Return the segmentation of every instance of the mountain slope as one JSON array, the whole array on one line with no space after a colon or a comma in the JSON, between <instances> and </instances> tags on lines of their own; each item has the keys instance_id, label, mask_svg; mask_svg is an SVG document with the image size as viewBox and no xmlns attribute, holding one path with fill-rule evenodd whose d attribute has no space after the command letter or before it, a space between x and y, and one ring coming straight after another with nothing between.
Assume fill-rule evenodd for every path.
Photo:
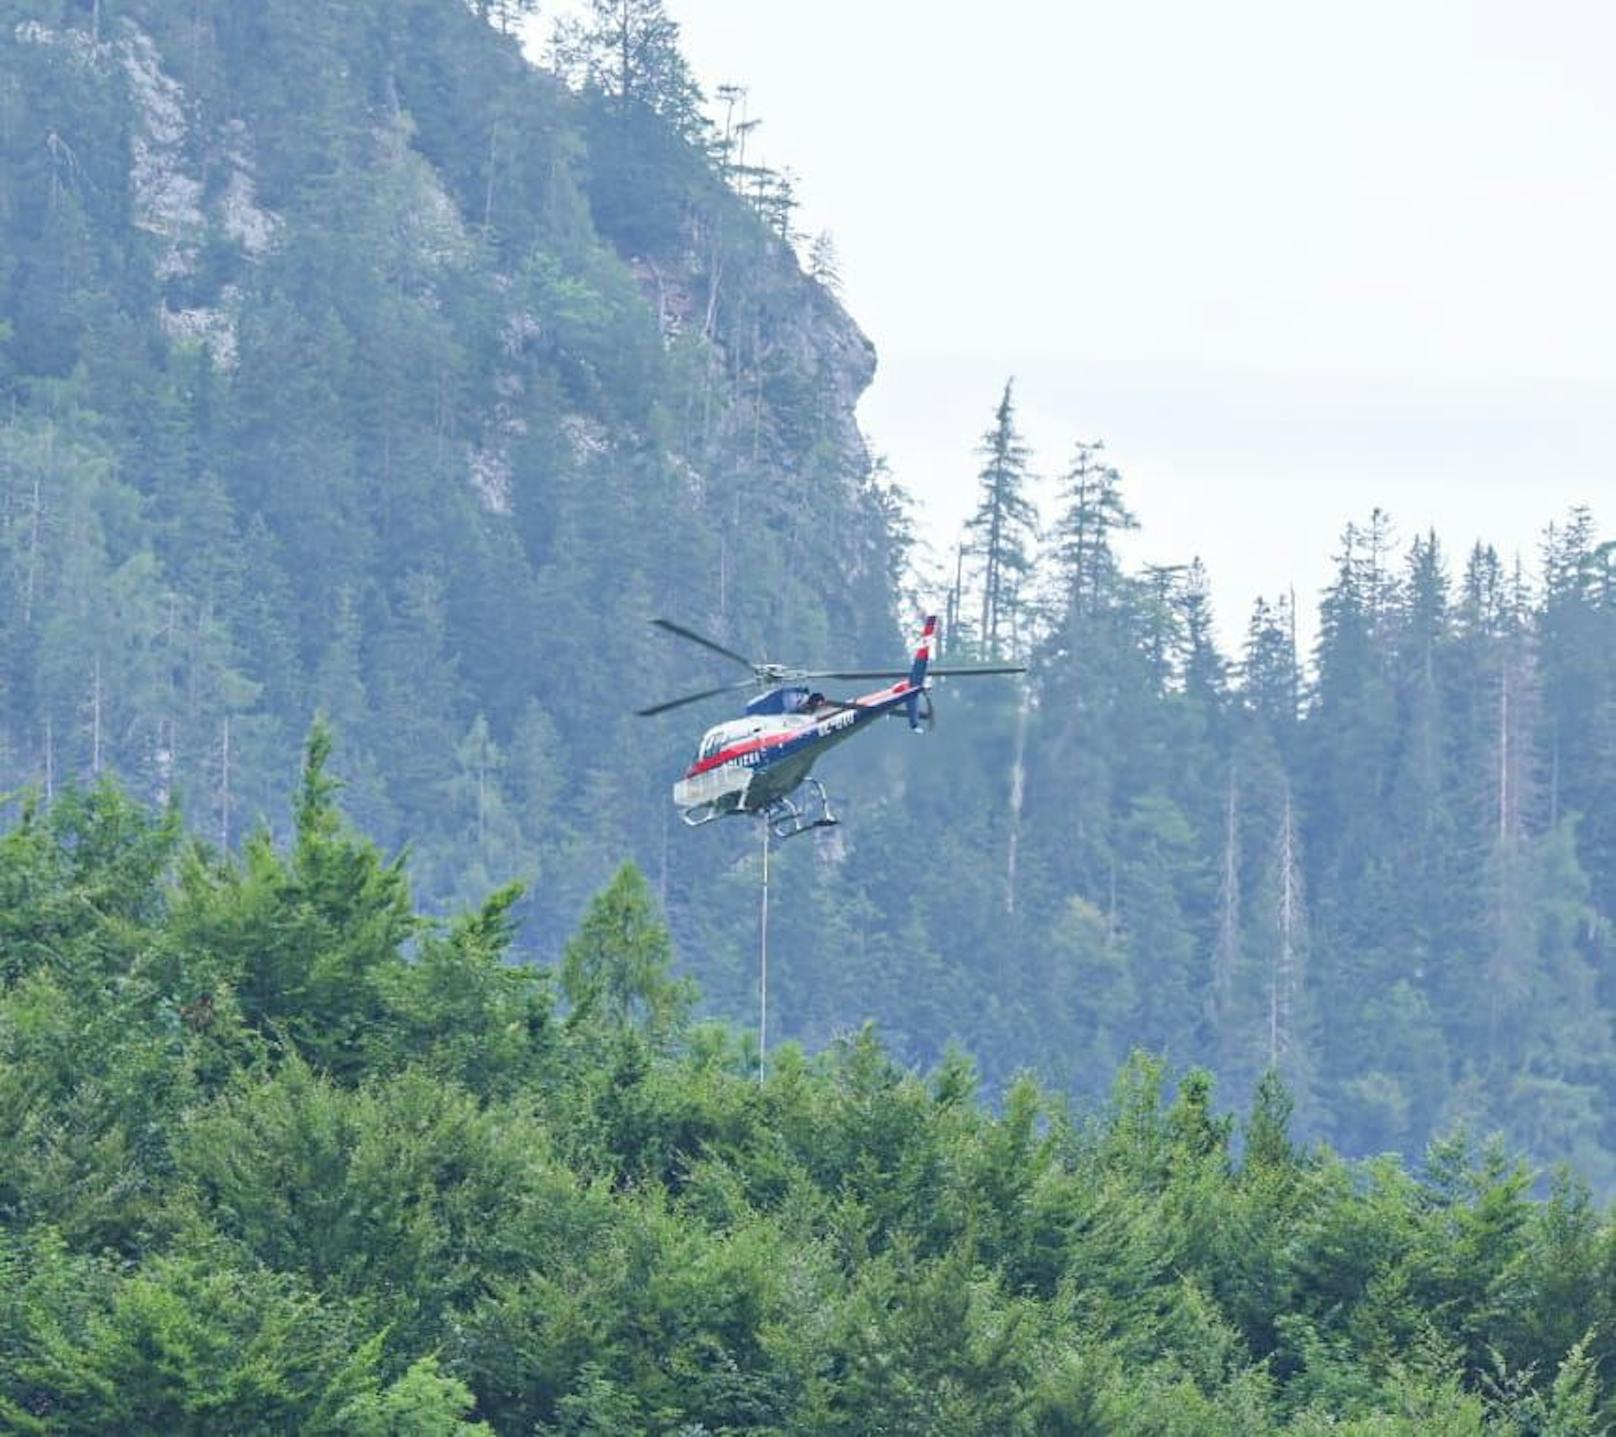
<instances>
[{"instance_id":1,"label":"mountain slope","mask_svg":"<svg viewBox=\"0 0 1616 1437\"><path fill-rule=\"evenodd\" d=\"M234 847L262 816L284 833L286 781L315 710L333 718L349 806L440 907L521 876L524 955L550 958L590 894L630 854L651 877L686 964L719 1014L756 1016L758 834L739 822L683 832L667 790L721 704L642 722L634 708L723 676L718 660L650 632L645 618L665 612L770 659L888 664L898 655L903 503L872 468L853 411L875 363L869 341L794 256L783 186L742 161L743 128L707 124L655 0L594 7L552 75L515 47L460 0L262 0L209 8L174 0L5 0L0 32L0 786L46 789L112 769L143 798L177 797L200 832ZM1354 1153L1418 1150L1455 1126L1501 1131L1538 1161L1570 1159L1603 1191L1616 1178L1616 552L1581 511L1547 536L1539 578L1479 546L1454 574L1434 535L1398 548L1382 510L1345 533L1312 656L1296 652L1293 600L1258 606L1240 655L1219 653L1200 565L1128 568L1122 480L1096 445L1078 446L1049 542L1000 522L1041 462L1019 443L1012 387L984 399L989 484L949 606L951 654L1013 646L1034 665L1028 685L938 686L938 730L918 745L897 724L825 764L845 827L779 850L771 896L771 1023L816 1048L873 1015L902 1059L926 1062L961 1040L996 1087L1024 1067L1091 1099L1135 1045L1212 1067L1239 1102L1275 1067L1296 1095L1298 1130ZM611 42L611 17L657 23L625 51Z\"/></svg>"},{"instance_id":2,"label":"mountain slope","mask_svg":"<svg viewBox=\"0 0 1616 1437\"><path fill-rule=\"evenodd\" d=\"M11 608L0 664L6 786L113 768L145 794L177 793L201 828L234 840L260 813L280 822L276 799L313 711L333 717L356 811L389 842L410 841L418 880L431 896L474 895L514 871L538 880L537 928L559 932L626 845L650 857L666 822L666 787L701 722L638 724L625 713L698 672L705 657L651 641L644 619L666 610L750 648L789 633L802 659L887 660L894 644L889 516L851 412L875 364L870 344L713 156L645 108L566 87L452 0L195 7L170 0L82 5L11 4L0 37L0 294L4 318L0 581Z\"/></svg>"}]
</instances>

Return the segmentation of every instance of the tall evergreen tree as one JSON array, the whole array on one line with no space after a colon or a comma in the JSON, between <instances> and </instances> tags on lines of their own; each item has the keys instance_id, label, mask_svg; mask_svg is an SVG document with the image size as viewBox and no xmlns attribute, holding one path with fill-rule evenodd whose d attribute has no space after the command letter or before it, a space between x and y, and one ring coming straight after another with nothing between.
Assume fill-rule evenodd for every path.
<instances>
[{"instance_id":1,"label":"tall evergreen tree","mask_svg":"<svg viewBox=\"0 0 1616 1437\"><path fill-rule=\"evenodd\" d=\"M1120 473L1102 460L1104 442L1080 442L1075 449L1073 460L1062 481L1061 507L1054 529L1064 610L1073 617L1090 616L1116 600L1121 571L1114 538L1139 526L1122 498Z\"/></svg>"},{"instance_id":2,"label":"tall evergreen tree","mask_svg":"<svg viewBox=\"0 0 1616 1437\"><path fill-rule=\"evenodd\" d=\"M559 45L564 64L581 67L584 82L599 89L626 114L639 107L663 119L681 134L690 134L701 128L701 93L678 46L679 27L667 12L664 0L590 0L587 19L560 34Z\"/></svg>"},{"instance_id":3,"label":"tall evergreen tree","mask_svg":"<svg viewBox=\"0 0 1616 1437\"><path fill-rule=\"evenodd\" d=\"M1007 381L995 414L995 423L984 435L979 451L985 462L978 476L978 503L967 527L981 572L980 645L988 656L1000 658L1014 639L1023 584L1032 566L1032 545L1037 533L1037 513L1028 495L1030 453L1016 428L1012 381Z\"/></svg>"}]
</instances>

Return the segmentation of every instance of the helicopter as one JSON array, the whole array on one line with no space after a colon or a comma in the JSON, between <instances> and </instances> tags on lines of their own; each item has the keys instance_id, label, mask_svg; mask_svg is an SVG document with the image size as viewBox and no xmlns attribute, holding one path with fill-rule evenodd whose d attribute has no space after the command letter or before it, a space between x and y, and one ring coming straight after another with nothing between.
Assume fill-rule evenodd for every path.
<instances>
[{"instance_id":1,"label":"helicopter","mask_svg":"<svg viewBox=\"0 0 1616 1437\"><path fill-rule=\"evenodd\" d=\"M649 717L717 696L756 687L764 690L745 705L744 716L714 725L703 735L695 758L673 787L672 798L686 824L694 828L727 816L761 816L780 840L838 823L823 784L810 770L822 754L883 717L906 716L912 731L929 727L934 717L930 688L932 678L1011 675L1025 672L1025 665L930 666L937 635L937 616L926 616L909 669L808 670L756 661L665 617L650 620L660 629L705 648L752 671L747 678L671 699L637 711L638 716ZM853 699L831 699L811 686L816 680L855 680L896 679L894 683ZM800 803L792 796L805 785L812 797Z\"/></svg>"}]
</instances>

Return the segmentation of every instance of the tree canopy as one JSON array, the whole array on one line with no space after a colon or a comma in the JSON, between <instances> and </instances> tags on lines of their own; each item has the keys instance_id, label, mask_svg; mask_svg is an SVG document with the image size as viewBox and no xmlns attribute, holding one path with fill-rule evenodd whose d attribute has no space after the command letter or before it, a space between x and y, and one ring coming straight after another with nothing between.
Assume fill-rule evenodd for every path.
<instances>
[{"instance_id":1,"label":"tree canopy","mask_svg":"<svg viewBox=\"0 0 1616 1437\"><path fill-rule=\"evenodd\" d=\"M18 1432L646 1433L1103 1432L1596 1434L1608 1425L1615 1225L1568 1172L1534 1201L1529 1171L1500 1148L1453 1135L1408 1170L1387 1158L1353 1165L1292 1132L1293 1097L1270 1071L1243 1119L1218 1111L1210 1076L1137 1053L1124 1059L1107 1100L1084 1111L1027 1077L988 1102L972 1062L956 1050L926 1074L901 1065L867 1027L815 1054L784 1044L759 1083L749 1036L693 1017L645 878L625 867L596 898L556 969L511 963L511 890L447 920L415 912L400 866L354 830L338 808L325 732L308 741L295 836L282 847L257 830L239 854L221 850L103 782L27 808L0 843L0 1144L0 1425Z\"/></svg>"},{"instance_id":2,"label":"tree canopy","mask_svg":"<svg viewBox=\"0 0 1616 1437\"><path fill-rule=\"evenodd\" d=\"M1459 1125L1546 1165L1568 1159L1602 1197L1615 1190L1616 558L1589 512L1464 553L1431 534L1401 537L1372 495L1340 543L1324 595L1274 595L1219 629L1211 575L1188 553L1143 566L1123 459L1083 425L1071 458L1030 452L1010 385L982 395L981 502L945 576L924 571L899 483L866 449L854 413L875 355L837 299L832 247L797 245L789 178L761 163L759 119L742 85L716 85L705 109L664 3L593 4L552 65L527 58L514 33L531 8L517 0L292 0L204 7L178 0L11 0L0 35L0 793L34 789L45 803L116 773L125 792L239 857L244 895L297 894L282 930L197 930L241 972L232 1000L262 1042L299 1042L305 998L342 1000L319 1061L362 1068L388 944L421 944L420 985L443 975L415 917L504 905L463 943L557 956L627 859L644 877L617 895L637 913L656 903L706 1015L752 1021L757 846L742 824L684 833L668 791L718 707L640 722L634 709L717 676L644 623L666 613L748 653L812 667L893 666L923 595L951 592L949 654L1015 653L1031 666L1024 685L937 687L938 725L923 747L886 732L842 749L824 766L844 827L777 855L770 1045L794 1036L815 1052L872 1017L897 1060L926 1069L962 1041L995 1091L1026 1069L1079 1102L1100 1093L1137 1043L1214 1072L1230 1106L1247 1108L1270 1067L1284 1076L1300 1139L1413 1160ZM311 841L286 781L316 713L328 717L347 808L393 859L358 858L362 908L331 907L348 875L270 859ZM575 947L577 992L664 1035L688 996L600 962L594 938Z\"/></svg>"}]
</instances>

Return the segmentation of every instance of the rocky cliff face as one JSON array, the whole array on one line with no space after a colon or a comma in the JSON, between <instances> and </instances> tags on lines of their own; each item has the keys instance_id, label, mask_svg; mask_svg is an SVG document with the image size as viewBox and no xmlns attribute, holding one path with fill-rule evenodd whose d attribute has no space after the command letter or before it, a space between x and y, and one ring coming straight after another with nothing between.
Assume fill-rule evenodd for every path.
<instances>
[{"instance_id":1,"label":"rocky cliff face","mask_svg":"<svg viewBox=\"0 0 1616 1437\"><path fill-rule=\"evenodd\" d=\"M235 246L250 263L261 260L274 244L281 217L257 205L249 136L238 122L210 136L193 130L194 101L166 69L152 36L131 18L91 32L69 27L53 27L34 19L17 23L11 36L15 44L44 50L48 63L77 67L96 84L121 93L127 105L127 181L124 197L131 225L156 244L150 259L151 278L164 289L153 315L170 341L206 345L216 364L228 371L236 361L236 312L241 297L239 285L224 283L211 303L186 303L182 293L201 268L210 242ZM205 179L201 157L208 151L214 173Z\"/></svg>"},{"instance_id":2,"label":"rocky cliff face","mask_svg":"<svg viewBox=\"0 0 1616 1437\"><path fill-rule=\"evenodd\" d=\"M760 242L759 266L768 276L768 286L781 298L770 314L767 341L798 376L824 376L826 405L835 432L834 441L849 474L862 474L868 467L868 451L856 419L856 406L876 373L876 346L834 295L804 273L793 248L771 235ZM711 255L692 245L670 262L633 257L628 261L646 302L655 310L664 343L670 347L692 335L715 351L717 357L741 361L748 335L719 333L714 290L722 291L722 277Z\"/></svg>"},{"instance_id":3,"label":"rocky cliff face","mask_svg":"<svg viewBox=\"0 0 1616 1437\"><path fill-rule=\"evenodd\" d=\"M643 690L683 684L703 660L648 639L648 613L677 613L747 647L808 659L884 659L894 644L887 517L854 412L876 362L870 341L763 218L676 135L631 128L533 65L457 0L285 0L201 10L180 0L111 0L90 10L61 0L19 0L0 38L0 322L5 464L0 466L0 584L28 598L28 619L0 653L0 787L115 769L150 794L176 792L204 825L232 840L261 812L275 822L301 734L317 708L336 721L351 807L381 836L412 843L419 880L435 896L469 896L506 874L543 875L557 930L620 854L634 851L697 903L704 878L663 846L668 774L683 762L689 733L628 718ZM605 221L601 174L634 174Z\"/></svg>"}]
</instances>

